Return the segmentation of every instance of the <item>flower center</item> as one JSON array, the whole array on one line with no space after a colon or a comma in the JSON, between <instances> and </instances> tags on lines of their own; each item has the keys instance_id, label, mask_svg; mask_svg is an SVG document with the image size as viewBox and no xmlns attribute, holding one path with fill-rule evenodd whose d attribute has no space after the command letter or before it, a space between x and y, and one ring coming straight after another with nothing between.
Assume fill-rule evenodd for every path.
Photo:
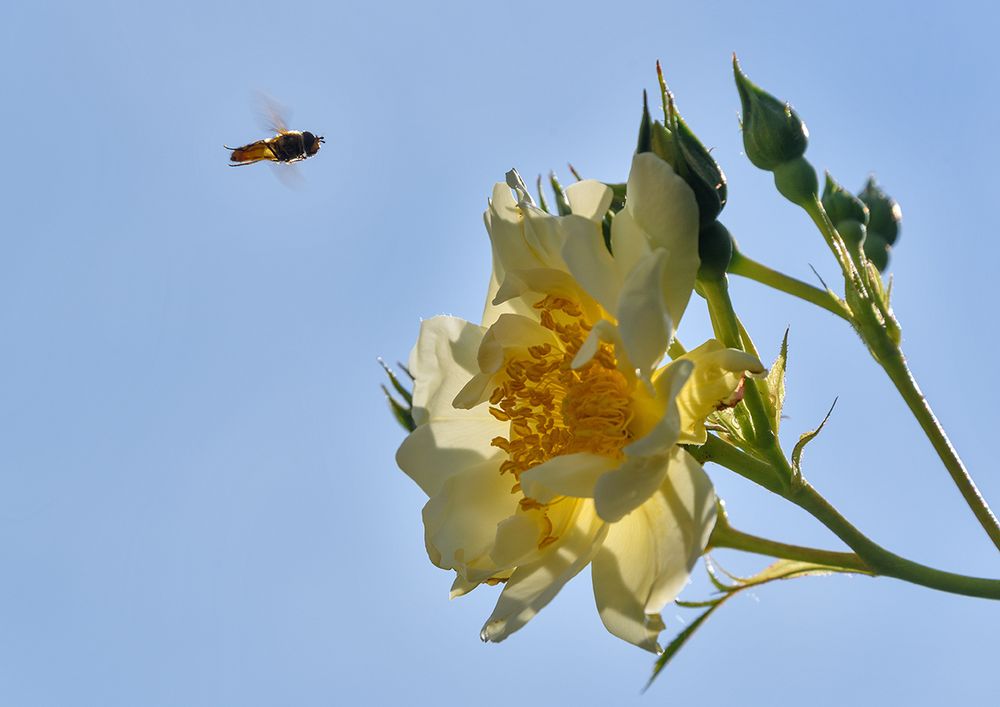
<instances>
[{"instance_id":1,"label":"flower center","mask_svg":"<svg viewBox=\"0 0 1000 707\"><path fill-rule=\"evenodd\" d=\"M540 324L554 333L561 346L547 344L528 347L525 354L507 359L501 384L494 389L490 398L490 413L499 420L510 422L509 437L495 437L491 443L506 452L509 458L500 465L501 474L509 473L515 478L511 493L519 493L521 473L559 455L582 452L617 458L631 438L629 427L633 417L629 384L617 369L612 346L602 343L595 357L580 369L572 369L571 363L591 328L578 304L565 298L549 295L534 305L540 312ZM540 548L558 539L545 512L548 505L524 497L520 502L521 508L541 510L548 529L539 542Z\"/></svg>"}]
</instances>

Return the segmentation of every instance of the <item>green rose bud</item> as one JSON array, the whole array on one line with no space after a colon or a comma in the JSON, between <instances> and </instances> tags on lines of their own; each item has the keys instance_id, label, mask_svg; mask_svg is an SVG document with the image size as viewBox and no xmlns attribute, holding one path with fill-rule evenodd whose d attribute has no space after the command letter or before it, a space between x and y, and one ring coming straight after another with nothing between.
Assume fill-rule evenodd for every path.
<instances>
[{"instance_id":1,"label":"green rose bud","mask_svg":"<svg viewBox=\"0 0 1000 707\"><path fill-rule=\"evenodd\" d=\"M743 111L742 124L744 147L747 156L754 165L764 170L773 171L780 165L800 157L805 153L808 141L808 130L803 122L789 104L780 101L750 81L740 68L734 54L733 61L734 73Z\"/></svg>"},{"instance_id":2,"label":"green rose bud","mask_svg":"<svg viewBox=\"0 0 1000 707\"><path fill-rule=\"evenodd\" d=\"M675 167L694 192L699 209L700 223L704 226L715 222L727 202L727 185L726 178L721 168L679 115L676 115L676 129L675 133L676 143L679 150L682 164Z\"/></svg>"},{"instance_id":3,"label":"green rose bud","mask_svg":"<svg viewBox=\"0 0 1000 707\"><path fill-rule=\"evenodd\" d=\"M901 210L897 202L893 199L880 188L872 176L858 196L867 205L870 214L868 227L870 232L878 233L889 246L893 246L898 238L901 219Z\"/></svg>"},{"instance_id":4,"label":"green rose bud","mask_svg":"<svg viewBox=\"0 0 1000 707\"><path fill-rule=\"evenodd\" d=\"M846 190L827 173L825 181L822 199L823 206L831 220L835 224L849 219L867 225L869 218L869 210L863 201Z\"/></svg>"},{"instance_id":5,"label":"green rose bud","mask_svg":"<svg viewBox=\"0 0 1000 707\"><path fill-rule=\"evenodd\" d=\"M863 246L865 255L868 259L880 272L884 272L888 264L889 257L890 245L880 234L873 232L869 232L866 237Z\"/></svg>"},{"instance_id":6,"label":"green rose bud","mask_svg":"<svg viewBox=\"0 0 1000 707\"><path fill-rule=\"evenodd\" d=\"M676 111L672 99L664 88L665 123L650 120L646 93L643 94L643 115L640 125L637 153L651 151L669 164L674 170L692 188L699 208L699 223L704 226L712 223L722 211L727 199L727 185L725 175L707 150Z\"/></svg>"},{"instance_id":7,"label":"green rose bud","mask_svg":"<svg viewBox=\"0 0 1000 707\"><path fill-rule=\"evenodd\" d=\"M859 252L866 235L866 227L869 217L868 209L864 203L832 179L831 175L827 172L822 199L822 204L830 219L853 254Z\"/></svg>"},{"instance_id":8,"label":"green rose bud","mask_svg":"<svg viewBox=\"0 0 1000 707\"><path fill-rule=\"evenodd\" d=\"M711 223L702 227L699 233L699 257L701 262L698 274L698 279L719 280L724 276L729 266L733 256L733 240L727 228L716 220Z\"/></svg>"},{"instance_id":9,"label":"green rose bud","mask_svg":"<svg viewBox=\"0 0 1000 707\"><path fill-rule=\"evenodd\" d=\"M647 91L643 91L643 108L638 137L636 150L637 154L653 151L651 139L651 120L648 105Z\"/></svg>"},{"instance_id":10,"label":"green rose bud","mask_svg":"<svg viewBox=\"0 0 1000 707\"><path fill-rule=\"evenodd\" d=\"M804 156L778 164L773 170L775 184L779 192L790 201L804 208L816 201L818 193L818 179L815 170Z\"/></svg>"}]
</instances>

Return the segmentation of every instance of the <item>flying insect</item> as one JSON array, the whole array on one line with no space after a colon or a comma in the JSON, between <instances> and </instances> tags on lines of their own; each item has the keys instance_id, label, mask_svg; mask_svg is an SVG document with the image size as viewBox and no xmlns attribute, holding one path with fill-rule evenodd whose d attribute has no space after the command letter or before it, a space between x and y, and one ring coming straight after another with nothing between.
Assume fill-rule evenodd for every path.
<instances>
[{"instance_id":1,"label":"flying insect","mask_svg":"<svg viewBox=\"0 0 1000 707\"><path fill-rule=\"evenodd\" d=\"M238 147L222 146L226 149L232 151L230 166L243 166L262 161L290 164L304 160L316 154L325 141L323 137L308 131L289 130L273 104L269 104L270 126L276 133L274 137L263 139Z\"/></svg>"}]
</instances>

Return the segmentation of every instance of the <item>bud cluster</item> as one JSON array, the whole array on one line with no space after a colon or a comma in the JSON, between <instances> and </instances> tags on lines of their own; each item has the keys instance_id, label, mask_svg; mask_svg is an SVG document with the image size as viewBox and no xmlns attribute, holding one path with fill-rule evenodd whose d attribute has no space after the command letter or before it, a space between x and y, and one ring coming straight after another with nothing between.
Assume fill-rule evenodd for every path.
<instances>
[{"instance_id":1,"label":"bud cluster","mask_svg":"<svg viewBox=\"0 0 1000 707\"><path fill-rule=\"evenodd\" d=\"M677 111L673 96L665 85L661 67L657 62L664 116L663 122L651 120L645 94L637 151L654 153L669 164L693 191L699 210L699 255L701 262L699 278L719 279L724 276L732 258L733 246L729 231L717 220L727 201L727 180L721 168Z\"/></svg>"},{"instance_id":2,"label":"bud cluster","mask_svg":"<svg viewBox=\"0 0 1000 707\"><path fill-rule=\"evenodd\" d=\"M890 250L898 239L901 217L901 210L897 202L880 188L872 177L868 181L865 187L857 196L866 206L869 213L867 236L864 242L864 251L866 256L880 271L884 271L888 263Z\"/></svg>"},{"instance_id":3,"label":"bud cluster","mask_svg":"<svg viewBox=\"0 0 1000 707\"><path fill-rule=\"evenodd\" d=\"M745 153L750 161L759 168L773 173L776 186L781 194L794 203L804 206L815 201L818 191L818 182L815 170L803 156L808 145L808 131L803 121L788 103L780 101L752 82L741 69L734 54L733 61L734 74L742 106L742 128Z\"/></svg>"}]
</instances>

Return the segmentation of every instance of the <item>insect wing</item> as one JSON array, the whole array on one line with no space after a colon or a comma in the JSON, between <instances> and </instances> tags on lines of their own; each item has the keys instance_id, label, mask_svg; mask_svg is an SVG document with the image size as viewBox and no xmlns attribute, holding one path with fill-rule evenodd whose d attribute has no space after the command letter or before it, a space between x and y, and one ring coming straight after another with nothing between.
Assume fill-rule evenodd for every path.
<instances>
[{"instance_id":1,"label":"insect wing","mask_svg":"<svg viewBox=\"0 0 1000 707\"><path fill-rule=\"evenodd\" d=\"M283 134L289 132L286 120L288 113L287 109L271 97L259 91L257 95L257 100L262 121L265 127L277 134Z\"/></svg>"}]
</instances>

